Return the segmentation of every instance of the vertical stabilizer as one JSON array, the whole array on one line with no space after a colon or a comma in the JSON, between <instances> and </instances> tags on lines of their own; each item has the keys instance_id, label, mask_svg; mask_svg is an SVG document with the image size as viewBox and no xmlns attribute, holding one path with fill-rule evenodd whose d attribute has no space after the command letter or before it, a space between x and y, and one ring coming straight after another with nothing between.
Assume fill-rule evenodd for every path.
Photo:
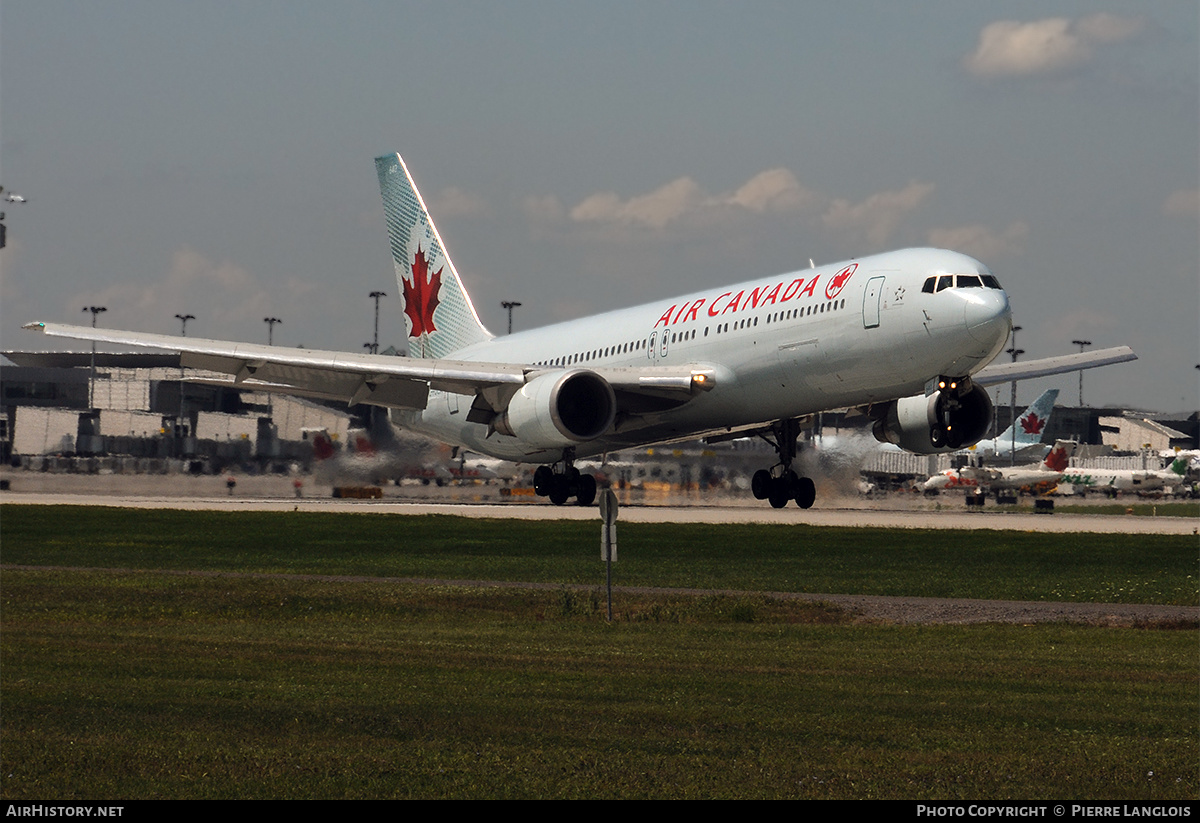
<instances>
[{"instance_id":1,"label":"vertical stabilizer","mask_svg":"<svg viewBox=\"0 0 1200 823\"><path fill-rule=\"evenodd\" d=\"M397 286L404 310L410 356L426 358L447 358L458 350L493 337L482 324L455 269L413 180L399 153L376 158L376 165L397 279Z\"/></svg>"},{"instance_id":2,"label":"vertical stabilizer","mask_svg":"<svg viewBox=\"0 0 1200 823\"><path fill-rule=\"evenodd\" d=\"M988 445L995 454L1007 454L1012 451L1014 444L1017 451L1040 443L1059 393L1059 389L1049 389L1041 395L1018 417L1017 421L992 441L982 445Z\"/></svg>"},{"instance_id":3,"label":"vertical stabilizer","mask_svg":"<svg viewBox=\"0 0 1200 823\"><path fill-rule=\"evenodd\" d=\"M1070 441L1058 440L1044 459L1039 468L1045 471L1062 473L1068 468L1070 459L1074 454L1078 445L1077 441Z\"/></svg>"}]
</instances>

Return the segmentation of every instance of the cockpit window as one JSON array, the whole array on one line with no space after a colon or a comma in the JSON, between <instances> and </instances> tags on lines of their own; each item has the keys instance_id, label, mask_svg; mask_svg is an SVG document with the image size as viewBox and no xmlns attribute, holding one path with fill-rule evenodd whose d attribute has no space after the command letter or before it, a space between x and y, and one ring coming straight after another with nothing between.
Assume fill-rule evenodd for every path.
<instances>
[{"instance_id":1,"label":"cockpit window","mask_svg":"<svg viewBox=\"0 0 1200 823\"><path fill-rule=\"evenodd\" d=\"M964 274L950 275L946 274L928 277L924 282L922 289L922 293L931 293L940 292L949 288L988 288L1000 290L1001 286L995 276L988 274Z\"/></svg>"}]
</instances>

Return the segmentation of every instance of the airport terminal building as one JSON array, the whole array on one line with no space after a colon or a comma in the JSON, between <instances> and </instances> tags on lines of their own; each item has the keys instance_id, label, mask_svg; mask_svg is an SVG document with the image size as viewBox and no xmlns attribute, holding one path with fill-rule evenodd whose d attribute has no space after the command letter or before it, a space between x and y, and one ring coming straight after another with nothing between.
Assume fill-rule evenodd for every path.
<instances>
[{"instance_id":1,"label":"airport terminal building","mask_svg":"<svg viewBox=\"0 0 1200 823\"><path fill-rule=\"evenodd\" d=\"M193 471L216 472L232 464L256 464L263 469L281 460L307 464L312 458L311 433L323 430L333 443L344 443L355 421L351 412L292 397L247 391L231 384L225 375L181 368L178 354L65 352L4 352L8 363L0 364L0 421L4 462L31 467L46 460L113 459L135 471L139 460L149 471L162 461L181 461Z\"/></svg>"}]
</instances>

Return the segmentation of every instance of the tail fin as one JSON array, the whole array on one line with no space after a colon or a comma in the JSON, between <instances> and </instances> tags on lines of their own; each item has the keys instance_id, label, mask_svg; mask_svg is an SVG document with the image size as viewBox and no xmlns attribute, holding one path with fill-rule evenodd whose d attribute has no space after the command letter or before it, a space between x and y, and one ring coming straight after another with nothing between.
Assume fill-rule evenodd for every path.
<instances>
[{"instance_id":1,"label":"tail fin","mask_svg":"<svg viewBox=\"0 0 1200 823\"><path fill-rule=\"evenodd\" d=\"M1059 389L1049 389L1041 395L1017 418L1016 422L995 439L995 451L1012 449L1014 442L1017 450L1039 443L1059 394Z\"/></svg>"},{"instance_id":2,"label":"tail fin","mask_svg":"<svg viewBox=\"0 0 1200 823\"><path fill-rule=\"evenodd\" d=\"M1069 459L1073 456L1078 445L1077 441L1070 441L1058 440L1044 459L1041 468L1047 471L1062 472L1069 466Z\"/></svg>"},{"instance_id":3,"label":"tail fin","mask_svg":"<svg viewBox=\"0 0 1200 823\"><path fill-rule=\"evenodd\" d=\"M400 296L402 301L408 333L410 356L426 358L446 358L458 350L493 337L482 324L454 267L412 178L399 153L375 158Z\"/></svg>"}]
</instances>

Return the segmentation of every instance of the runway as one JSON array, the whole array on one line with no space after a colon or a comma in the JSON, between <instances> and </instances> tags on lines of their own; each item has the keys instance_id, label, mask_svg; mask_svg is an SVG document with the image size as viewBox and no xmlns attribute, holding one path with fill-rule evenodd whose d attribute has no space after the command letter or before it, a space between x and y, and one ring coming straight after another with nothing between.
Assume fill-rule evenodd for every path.
<instances>
[{"instance_id":1,"label":"runway","mask_svg":"<svg viewBox=\"0 0 1200 823\"><path fill-rule=\"evenodd\" d=\"M851 507L823 507L819 505L806 511L793 507L776 510L762 504L736 505L624 505L619 508L619 521L639 523L769 523L818 526L917 529L988 530L1138 534L1195 535L1200 533L1200 518L1038 513ZM317 511L365 514L442 515L481 518L543 520L600 520L597 507L557 506L546 503L435 502L414 500L345 500L328 498L246 497L223 496L196 497L36 492L24 493L7 492L0 496L0 502L39 505L75 505L120 507L124 508L247 511Z\"/></svg>"}]
</instances>

